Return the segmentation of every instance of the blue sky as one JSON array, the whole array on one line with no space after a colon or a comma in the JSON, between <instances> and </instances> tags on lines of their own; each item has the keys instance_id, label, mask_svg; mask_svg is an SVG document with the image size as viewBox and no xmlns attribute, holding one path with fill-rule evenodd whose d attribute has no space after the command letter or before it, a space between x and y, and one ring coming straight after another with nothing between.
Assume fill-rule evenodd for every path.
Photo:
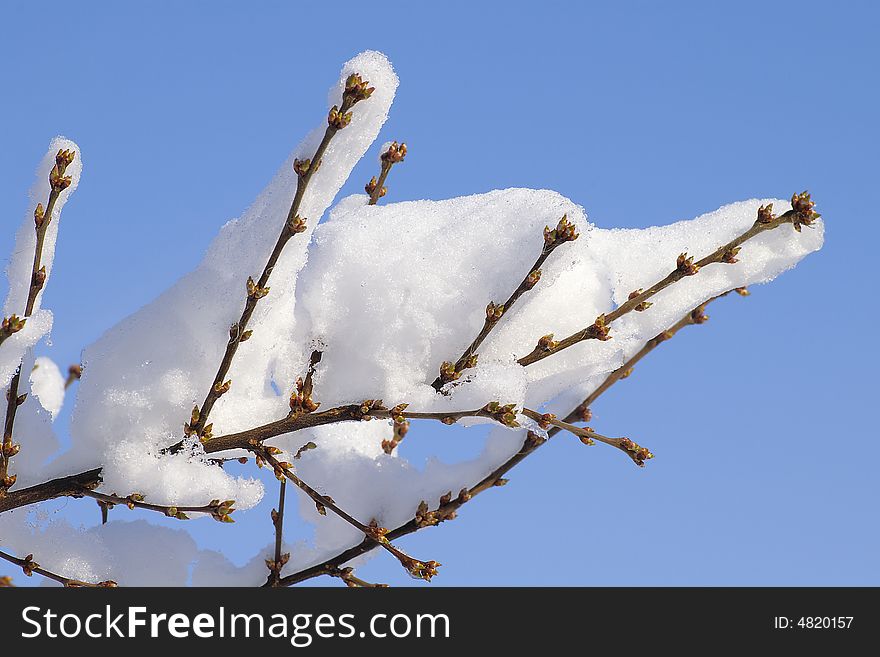
<instances>
[{"instance_id":1,"label":"blue sky","mask_svg":"<svg viewBox=\"0 0 880 657\"><path fill-rule=\"evenodd\" d=\"M53 135L66 134L82 146L86 166L83 182L65 212L54 275L43 302L57 314L49 355L63 365L111 325L150 300L195 264L220 224L244 210L316 118L342 62L367 47L388 53L402 82L381 140L406 140L411 152L389 181L389 200L444 198L512 186L553 188L586 207L592 221L603 226L643 226L689 218L731 201L811 190L827 223L825 249L747 299L727 299L712 306L708 325L688 330L659 350L595 406L595 429L637 437L658 455L643 471L616 452L556 440L511 473L511 483L465 507L457 520L402 541L413 553L445 564L434 585L880 584L874 417L878 352L875 342L878 154L877 27L880 12L873 3L605 3L335 3L215 2L102 3L6 2L0 8L0 227L0 254L9 254L36 165ZM243 562L271 538L269 519L251 512L234 527L203 521L195 531L199 542ZM380 556L359 571L364 578L407 585L396 563ZM403 444L418 459L446 428L420 427L420 440ZM63 512L90 524L99 516L91 501L67 501ZM343 194L359 191L376 166L371 156L356 169ZM464 432L456 433L449 459L476 451Z\"/></svg>"}]
</instances>

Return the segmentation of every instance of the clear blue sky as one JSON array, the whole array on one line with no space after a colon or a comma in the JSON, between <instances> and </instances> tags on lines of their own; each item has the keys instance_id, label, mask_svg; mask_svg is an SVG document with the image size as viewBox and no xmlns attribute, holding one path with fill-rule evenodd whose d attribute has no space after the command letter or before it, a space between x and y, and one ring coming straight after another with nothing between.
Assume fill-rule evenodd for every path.
<instances>
[{"instance_id":1,"label":"clear blue sky","mask_svg":"<svg viewBox=\"0 0 880 657\"><path fill-rule=\"evenodd\" d=\"M57 315L50 355L64 366L110 325L147 302L193 266L220 225L246 208L303 133L314 125L342 62L366 48L387 52L402 81L383 139L406 140L411 149L405 165L394 170L388 199L443 198L509 186L552 187L585 206L593 222L605 226L641 226L692 217L734 200L811 190L827 222L826 248L748 299L727 299L710 309L711 322L669 342L596 405L596 429L636 437L658 455L643 471L615 451L556 440L514 471L507 487L481 496L454 521L401 542L415 554L444 563L435 585L880 584L876 459L876 277L878 164L877 5L869 2L605 3L359 3L215 2L88 3L4 2L0 11L0 254L9 254L35 166L53 135L63 133L79 142L86 158L83 182L65 212L55 272L44 301ZM269 519L251 512L232 527L200 520L197 539L242 561L271 539ZM360 571L364 578L407 584L396 563L380 556ZM420 427L419 439L403 443L415 459L441 436L434 427ZM68 501L63 512L93 523L99 513L91 501ZM344 193L357 192L376 167L372 156L356 170ZM462 433L449 458L476 451ZM231 174L221 186L212 171L219 165Z\"/></svg>"}]
</instances>

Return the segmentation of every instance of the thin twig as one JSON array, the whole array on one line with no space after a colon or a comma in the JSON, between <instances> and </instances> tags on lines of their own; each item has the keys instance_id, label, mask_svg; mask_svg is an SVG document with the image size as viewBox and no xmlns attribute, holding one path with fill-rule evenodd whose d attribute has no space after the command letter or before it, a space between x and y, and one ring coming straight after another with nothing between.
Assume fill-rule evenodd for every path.
<instances>
[{"instance_id":1,"label":"thin twig","mask_svg":"<svg viewBox=\"0 0 880 657\"><path fill-rule=\"evenodd\" d=\"M648 300L659 292L687 276L697 274L701 268L716 263L732 264L737 262L736 256L739 252L742 244L760 234L790 223L799 233L802 225L810 226L820 215L813 211L814 204L805 192L792 198L792 209L777 217L772 215L772 204L759 209L757 218L752 227L728 243L696 262L684 252L679 256L674 271L644 291L635 291L628 300L612 311L599 316L593 324L559 341L553 340L552 334L542 337L533 351L518 360L519 365L528 366L585 340L595 339L606 340L610 338L609 327L612 322L632 311L648 310Z\"/></svg>"},{"instance_id":2,"label":"thin twig","mask_svg":"<svg viewBox=\"0 0 880 657\"><path fill-rule=\"evenodd\" d=\"M405 143L398 144L395 140L391 144L386 152L382 153L380 174L378 180L374 176L365 186L365 191L371 196L367 205L376 205L379 199L385 196L388 189L384 186L388 175L391 169L395 164L403 161L407 153L407 147Z\"/></svg>"},{"instance_id":3,"label":"thin twig","mask_svg":"<svg viewBox=\"0 0 880 657\"><path fill-rule=\"evenodd\" d=\"M552 230L547 226L544 230L544 241L541 252L529 271L504 304L496 305L493 301L488 304L483 326L478 334L455 363L446 361L441 364L439 376L432 382L432 387L439 392L449 382L458 380L465 369L475 367L477 363L477 350L499 321L503 315L509 312L521 295L530 290L537 284L541 276L541 268L545 261L556 248L567 242L576 240L579 236L574 225L568 221L567 214L560 219L556 228Z\"/></svg>"},{"instance_id":4,"label":"thin twig","mask_svg":"<svg viewBox=\"0 0 880 657\"><path fill-rule=\"evenodd\" d=\"M31 553L24 558L20 558L10 554L0 551L0 558L5 560L22 568L25 575L30 576L35 573L54 581L61 583L64 587L75 588L102 588L117 587L116 581L108 580L96 583L91 583L63 576L48 570L40 566L33 558Z\"/></svg>"},{"instance_id":5,"label":"thin twig","mask_svg":"<svg viewBox=\"0 0 880 657\"><path fill-rule=\"evenodd\" d=\"M282 569L289 559L290 555L289 553L282 554L282 537L284 517L284 511L286 492L286 478L280 478L280 484L279 501L277 510L273 509L271 515L275 535L274 560L265 560L270 572L267 581L268 586L277 586L281 576Z\"/></svg>"},{"instance_id":6,"label":"thin twig","mask_svg":"<svg viewBox=\"0 0 880 657\"><path fill-rule=\"evenodd\" d=\"M125 497L97 492L87 487L80 487L82 496L93 498L104 508L109 509L117 505L122 505L132 509L136 508L153 511L180 520L189 520L188 513L200 513L210 515L216 520L222 522L233 522L230 514L234 512L234 500L221 501L216 499L205 505L192 506L159 505L146 502L143 495L137 493L133 493Z\"/></svg>"},{"instance_id":7,"label":"thin twig","mask_svg":"<svg viewBox=\"0 0 880 657\"><path fill-rule=\"evenodd\" d=\"M75 151L63 149L57 152L54 165L48 176L50 190L45 211L39 202L34 212L34 220L36 239L29 289L23 319L14 321L12 316L3 321L3 331L7 332L18 326L17 331L21 328L20 324L32 315L37 299L45 284L47 277L46 267L42 263L42 254L47 230L53 218L56 203L62 192L71 185L72 177L65 175L67 168L75 159ZM20 450L20 445L13 443L13 430L17 407L25 401L26 395L19 395L19 388L21 377L20 363L6 393L7 404L2 445L0 449L0 498L15 484L16 476L8 473L10 459Z\"/></svg>"}]
</instances>

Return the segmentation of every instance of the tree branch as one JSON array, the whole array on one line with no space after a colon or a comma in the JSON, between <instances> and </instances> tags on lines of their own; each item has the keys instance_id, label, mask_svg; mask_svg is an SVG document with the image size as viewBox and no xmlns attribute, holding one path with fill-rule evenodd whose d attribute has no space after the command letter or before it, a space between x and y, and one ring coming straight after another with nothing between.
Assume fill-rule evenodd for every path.
<instances>
[{"instance_id":1,"label":"tree branch","mask_svg":"<svg viewBox=\"0 0 880 657\"><path fill-rule=\"evenodd\" d=\"M0 551L0 558L5 560L22 568L25 575L30 576L35 573L52 580L61 583L64 587L75 588L80 588L84 587L93 588L102 588L117 587L116 581L108 580L96 583L91 583L62 576L44 568L34 561L32 553L28 555L23 559L7 553Z\"/></svg>"},{"instance_id":2,"label":"tree branch","mask_svg":"<svg viewBox=\"0 0 880 657\"><path fill-rule=\"evenodd\" d=\"M320 166L322 158L336 133L348 125L352 117L351 108L357 103L370 97L374 89L367 86L368 82L361 80L360 75L350 75L346 82L340 107L333 106L328 115L328 125L320 143L311 159L295 161L294 168L297 174L297 187L284 225L257 283L250 277L247 283L247 296L245 306L238 322L232 325L229 340L214 379L201 407L194 408L191 421L185 425L185 436L195 435L201 439L211 439L210 427L207 422L214 404L232 385L226 378L239 345L251 336L247 327L259 300L269 293L268 283L272 272L286 244L293 236L306 231L306 222L298 214L304 195L313 176ZM179 449L180 442L174 447Z\"/></svg>"},{"instance_id":3,"label":"tree branch","mask_svg":"<svg viewBox=\"0 0 880 657\"><path fill-rule=\"evenodd\" d=\"M56 203L62 192L70 186L73 178L65 175L67 168L75 159L75 152L64 149L57 152L54 165L48 176L50 190L45 211L42 204L37 204L34 214L36 237L30 284L23 319L19 319L13 315L2 322L2 333L10 335L23 327L24 323L33 313L37 298L44 286L47 278L46 268L42 263L42 254L47 230L53 218ZM2 446L0 450L0 497L6 494L16 481L16 476L8 473L10 460L20 449L20 445L13 443L13 430L17 407L25 401L27 395L18 395L21 376L20 364L11 381L6 394L7 405Z\"/></svg>"},{"instance_id":4,"label":"tree branch","mask_svg":"<svg viewBox=\"0 0 880 657\"><path fill-rule=\"evenodd\" d=\"M477 350L504 314L508 312L521 295L530 290L537 284L541 276L541 268L546 260L555 249L566 242L576 240L579 236L574 225L569 222L565 214L553 231L547 226L544 230L544 242L541 253L518 286L504 303L499 305L491 301L486 309L486 315L482 329L455 363L446 361L441 364L439 376L432 382L432 387L439 392L445 384L459 379L463 370L477 366Z\"/></svg>"},{"instance_id":5,"label":"tree branch","mask_svg":"<svg viewBox=\"0 0 880 657\"><path fill-rule=\"evenodd\" d=\"M799 233L802 225L810 226L820 215L813 211L814 204L805 192L792 198L792 209L777 218L772 213L772 204L759 209L757 218L751 228L695 263L685 252L679 256L676 268L664 278L644 291L635 291L628 300L611 312L599 316L594 324L557 342L553 340L552 334L542 337L533 351L518 360L520 365L527 366L585 340L595 339L606 340L610 338L609 327L612 322L634 310L639 311L647 310L650 305L647 301L659 292L687 276L696 275L701 268L716 263L737 263L736 257L743 243L762 233L790 223Z\"/></svg>"},{"instance_id":6,"label":"tree branch","mask_svg":"<svg viewBox=\"0 0 880 657\"><path fill-rule=\"evenodd\" d=\"M371 196L367 205L376 205L379 199L386 195L387 189L384 185L387 177L391 169L395 164L403 161L407 153L407 148L405 143L398 144L395 140L391 144L386 152L382 153L380 173L378 180L374 176L365 186L365 191Z\"/></svg>"}]
</instances>

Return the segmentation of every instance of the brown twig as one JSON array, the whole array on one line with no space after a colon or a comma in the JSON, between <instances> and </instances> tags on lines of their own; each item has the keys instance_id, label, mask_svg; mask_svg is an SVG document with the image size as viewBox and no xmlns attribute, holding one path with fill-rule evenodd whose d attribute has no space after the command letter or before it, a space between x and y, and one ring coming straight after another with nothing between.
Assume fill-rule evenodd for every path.
<instances>
[{"instance_id":1,"label":"brown twig","mask_svg":"<svg viewBox=\"0 0 880 657\"><path fill-rule=\"evenodd\" d=\"M247 282L247 298L240 318L230 329L230 337L216 374L201 407L194 408L190 422L185 424L185 436L195 435L202 440L209 440L211 436L208 420L211 410L218 399L230 389L231 381L226 378L240 343L248 339L251 333L247 327L259 300L269 293L268 283L272 272L286 244L293 236L306 231L306 220L298 215L302 200L314 173L318 170L325 152L336 133L350 123L352 116L351 108L357 103L370 97L374 89L358 75L350 75L346 81L340 107L333 106L328 115L328 125L321 141L311 159L295 160L294 167L297 174L297 186L288 214L276 243L257 282L250 277ZM179 449L181 442L173 447Z\"/></svg>"},{"instance_id":2,"label":"brown twig","mask_svg":"<svg viewBox=\"0 0 880 657\"><path fill-rule=\"evenodd\" d=\"M576 240L579 236L574 225L568 221L567 215L564 215L552 231L547 225L544 230L544 243L540 254L524 278L506 301L500 305L490 302L487 307L483 326L478 334L455 363L446 361L441 364L439 376L432 382L432 387L439 392L449 382L458 380L465 369L475 367L477 362L477 350L499 321L504 314L508 313L520 296L534 287L540 279L544 262L556 248L567 242Z\"/></svg>"},{"instance_id":3,"label":"brown twig","mask_svg":"<svg viewBox=\"0 0 880 657\"><path fill-rule=\"evenodd\" d=\"M363 524L338 506L333 499L318 492L293 473L291 464L277 461L273 453L274 449L266 447L256 442L249 447L253 452L272 467L277 478L287 478L310 497L315 503L320 512L326 513L327 508L365 535L365 539L382 547L396 558L412 577L429 581L437 574L437 570L441 564L434 561L424 562L411 557L392 544L387 536L388 530L380 526L374 521L367 525Z\"/></svg>"},{"instance_id":4,"label":"brown twig","mask_svg":"<svg viewBox=\"0 0 880 657\"><path fill-rule=\"evenodd\" d=\"M384 186L388 175L391 169L395 164L403 161L407 153L407 147L405 143L398 144L395 140L391 144L386 152L382 153L381 158L381 165L379 178L373 177L365 186L365 191L371 196L367 205L376 205L379 199L385 196L388 189Z\"/></svg>"},{"instance_id":5,"label":"brown twig","mask_svg":"<svg viewBox=\"0 0 880 657\"><path fill-rule=\"evenodd\" d=\"M289 553L282 554L282 537L284 517L284 511L286 492L286 478L280 478L280 487L278 509L273 509L271 515L275 534L274 559L265 561L270 573L266 582L270 586L277 586L280 580L283 567L288 561L290 557Z\"/></svg>"},{"instance_id":6,"label":"brown twig","mask_svg":"<svg viewBox=\"0 0 880 657\"><path fill-rule=\"evenodd\" d=\"M108 580L96 583L91 583L62 576L46 569L40 566L33 558L31 553L24 558L20 558L10 554L0 551L0 558L5 560L22 568L25 575L30 576L35 573L54 581L61 583L64 587L75 588L100 588L117 587L116 581Z\"/></svg>"},{"instance_id":7,"label":"brown twig","mask_svg":"<svg viewBox=\"0 0 880 657\"><path fill-rule=\"evenodd\" d=\"M11 317L3 321L4 332L21 329L24 321L32 315L37 299L45 284L47 277L46 267L42 263L42 253L47 230L53 218L56 203L62 192L70 186L73 179L65 174L68 166L74 161L75 151L63 149L58 151L55 158L55 163L48 176L50 191L45 209L38 202L34 214L34 220L36 239L29 290L23 319ZM20 445L13 443L13 430L17 407L25 401L26 395L19 395L21 371L20 365L12 379L6 394L7 403L2 446L0 450L0 498L15 484L16 476L8 473L10 459L19 451Z\"/></svg>"},{"instance_id":8,"label":"brown twig","mask_svg":"<svg viewBox=\"0 0 880 657\"><path fill-rule=\"evenodd\" d=\"M153 511L178 520L189 520L187 513L200 513L211 515L216 521L229 523L234 522L230 516L234 511L234 500L221 501L217 499L213 500L208 504L199 506L180 506L152 504L145 501L144 496L138 493L133 493L125 497L112 494L104 494L83 486L80 491L83 496L95 499L103 509L110 509L117 505L122 505L132 509L136 508Z\"/></svg>"},{"instance_id":9,"label":"brown twig","mask_svg":"<svg viewBox=\"0 0 880 657\"><path fill-rule=\"evenodd\" d=\"M632 311L648 310L650 297L687 276L697 274L701 268L716 263L737 263L736 257L743 243L764 232L775 229L785 224L791 224L799 233L802 225L810 226L820 215L812 210L814 205L808 192L792 196L792 209L777 217L772 215L772 204L759 209L757 218L751 228L710 254L697 261L683 253L678 257L675 270L646 290L634 292L628 300L609 313L600 315L593 324L559 341L554 341L552 334L542 337L533 351L518 360L520 365L527 366L585 340L593 339L606 340L610 338L609 327L612 322Z\"/></svg>"},{"instance_id":10,"label":"brown twig","mask_svg":"<svg viewBox=\"0 0 880 657\"><path fill-rule=\"evenodd\" d=\"M387 533L389 540L395 540L429 526L454 518L458 509L473 498L486 490L507 484L503 476L563 429L557 423L549 428L547 438L529 430L519 451L471 488L462 490L457 497L443 500L436 510L426 515L420 504L413 519ZM337 576L335 572L345 563L374 549L376 545L364 541L323 562L282 578L279 585L290 586L323 575ZM622 377L616 374L616 369L603 383L569 414L564 419L565 423L590 420L589 406ZM667 340L685 326L706 321L702 311L709 302L726 295L722 294L704 302L664 332L669 334L664 340L657 342L644 353L640 352L639 360L663 341ZM623 367L631 367L636 362L628 363ZM739 287L738 292L742 294L746 291ZM426 524L425 517L432 518Z\"/></svg>"}]
</instances>

